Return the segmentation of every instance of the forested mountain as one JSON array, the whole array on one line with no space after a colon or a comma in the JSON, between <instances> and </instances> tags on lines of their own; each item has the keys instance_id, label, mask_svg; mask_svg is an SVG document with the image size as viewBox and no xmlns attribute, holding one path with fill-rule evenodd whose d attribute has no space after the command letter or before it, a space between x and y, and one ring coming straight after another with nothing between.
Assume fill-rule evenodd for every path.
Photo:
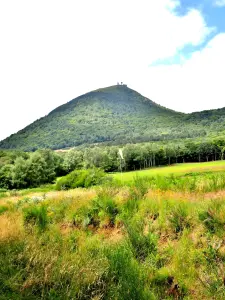
<instances>
[{"instance_id":1,"label":"forested mountain","mask_svg":"<svg viewBox=\"0 0 225 300\"><path fill-rule=\"evenodd\" d=\"M204 137L210 135L222 134L225 129L225 108L189 114L185 114L173 111L163 107L157 104L124 85L116 85L87 93L57 108L44 117L36 121L22 130L0 142L0 149L19 149L28 151L32 151L39 148L46 148L57 149L76 146L84 144L92 144L106 142L110 144L132 143L139 142L179 139L187 138Z\"/></svg>"}]
</instances>

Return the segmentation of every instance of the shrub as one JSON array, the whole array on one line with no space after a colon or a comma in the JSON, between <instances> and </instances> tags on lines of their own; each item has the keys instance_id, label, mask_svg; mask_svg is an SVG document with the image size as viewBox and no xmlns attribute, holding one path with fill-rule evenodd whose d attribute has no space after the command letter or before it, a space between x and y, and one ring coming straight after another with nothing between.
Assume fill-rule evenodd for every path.
<instances>
[{"instance_id":1,"label":"shrub","mask_svg":"<svg viewBox=\"0 0 225 300\"><path fill-rule=\"evenodd\" d=\"M11 190L10 190L9 194L10 192L10 196L15 196L15 197L19 195L18 191L15 189Z\"/></svg>"},{"instance_id":2,"label":"shrub","mask_svg":"<svg viewBox=\"0 0 225 300\"><path fill-rule=\"evenodd\" d=\"M102 226L108 226L113 227L115 224L115 219L118 213L119 212L116 204L114 199L106 197L102 197L104 198L99 198L95 199L91 202L89 206L82 207L77 210L73 215L73 221L74 225L79 226L86 227L89 225L91 225L95 227Z\"/></svg>"},{"instance_id":3,"label":"shrub","mask_svg":"<svg viewBox=\"0 0 225 300\"><path fill-rule=\"evenodd\" d=\"M201 211L199 214L199 218L210 233L215 233L219 231L223 232L223 231L225 227L225 223L224 219L225 215L224 210L225 212L225 206L223 202L214 200L215 201L210 202L210 203L206 209Z\"/></svg>"},{"instance_id":4,"label":"shrub","mask_svg":"<svg viewBox=\"0 0 225 300\"><path fill-rule=\"evenodd\" d=\"M141 199L142 199L147 192L148 192L149 184L149 178L147 177L139 177L137 174L134 178L133 186L132 187L130 193L132 198L136 200Z\"/></svg>"},{"instance_id":5,"label":"shrub","mask_svg":"<svg viewBox=\"0 0 225 300\"><path fill-rule=\"evenodd\" d=\"M185 203L181 203L175 204L175 202L171 208L171 209L170 213L168 217L169 221L173 228L176 234L177 233L182 232L185 228L189 228L191 224L190 225L190 220L188 208L186 204Z\"/></svg>"},{"instance_id":6,"label":"shrub","mask_svg":"<svg viewBox=\"0 0 225 300\"><path fill-rule=\"evenodd\" d=\"M85 186L86 188L94 185L100 184L102 182L106 175L101 169L89 169L87 170L76 170L58 180L56 184L56 188L57 190L61 190L66 189L64 190L71 189L80 187L84 188Z\"/></svg>"},{"instance_id":7,"label":"shrub","mask_svg":"<svg viewBox=\"0 0 225 300\"><path fill-rule=\"evenodd\" d=\"M73 214L72 219L73 225L80 227L86 228L88 225L92 225L95 227L99 226L100 221L98 215L98 209L94 207L90 207L85 206L81 207Z\"/></svg>"},{"instance_id":8,"label":"shrub","mask_svg":"<svg viewBox=\"0 0 225 300\"><path fill-rule=\"evenodd\" d=\"M144 223L140 221L136 221L134 222L130 221L129 224L127 221L125 224L126 229L128 234L128 238L135 257L140 261L144 261L147 257L150 254L154 256L157 252L157 239L156 235L150 232L146 234L144 234Z\"/></svg>"},{"instance_id":9,"label":"shrub","mask_svg":"<svg viewBox=\"0 0 225 300\"><path fill-rule=\"evenodd\" d=\"M24 220L24 225L27 226L31 225L32 226L36 225L40 231L41 231L45 230L49 222L47 212L47 207L43 205L39 206L31 206L24 208L23 212L24 212L23 218Z\"/></svg>"},{"instance_id":10,"label":"shrub","mask_svg":"<svg viewBox=\"0 0 225 300\"><path fill-rule=\"evenodd\" d=\"M1 193L0 191L0 199L6 197L7 193L6 195L6 192Z\"/></svg>"},{"instance_id":11,"label":"shrub","mask_svg":"<svg viewBox=\"0 0 225 300\"><path fill-rule=\"evenodd\" d=\"M151 282L151 285L153 289L159 297L159 299L184 299L184 298L187 293L187 289L183 286L177 283L174 277L170 275L164 270L163 271L165 272L160 271L154 276Z\"/></svg>"},{"instance_id":12,"label":"shrub","mask_svg":"<svg viewBox=\"0 0 225 300\"><path fill-rule=\"evenodd\" d=\"M109 247L106 251L106 256L108 260L109 264L109 268L108 273L106 279L106 290L104 299L119 299L123 300L132 299L140 299L144 300L150 299L154 299L153 294L145 288L146 280L143 270L138 263L133 257L132 253L128 244L124 243L115 247Z\"/></svg>"},{"instance_id":13,"label":"shrub","mask_svg":"<svg viewBox=\"0 0 225 300\"><path fill-rule=\"evenodd\" d=\"M94 201L96 209L98 210L98 217L99 215L101 225L106 226L111 226L111 227L115 225L115 219L119 211L116 204L114 199L106 197L107 198L100 198Z\"/></svg>"},{"instance_id":14,"label":"shrub","mask_svg":"<svg viewBox=\"0 0 225 300\"><path fill-rule=\"evenodd\" d=\"M8 207L6 206L1 205L0 208L0 215L7 211L8 209Z\"/></svg>"}]
</instances>

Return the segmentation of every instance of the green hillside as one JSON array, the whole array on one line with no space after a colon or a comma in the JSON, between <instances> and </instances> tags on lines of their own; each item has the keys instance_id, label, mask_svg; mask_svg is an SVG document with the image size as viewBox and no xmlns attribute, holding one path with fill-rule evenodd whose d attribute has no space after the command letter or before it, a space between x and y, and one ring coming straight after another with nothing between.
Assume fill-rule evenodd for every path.
<instances>
[{"instance_id":1,"label":"green hillside","mask_svg":"<svg viewBox=\"0 0 225 300\"><path fill-rule=\"evenodd\" d=\"M76 146L83 144L90 144L106 142L115 144L122 143L166 140L201 137L212 134L216 134L225 130L225 109L215 110L189 114L183 114L164 108L124 85L117 85L90 92L75 99L55 109L48 115L36 121L22 130L0 142L0 149L11 149L34 150L38 148L48 148L57 149Z\"/></svg>"}]
</instances>

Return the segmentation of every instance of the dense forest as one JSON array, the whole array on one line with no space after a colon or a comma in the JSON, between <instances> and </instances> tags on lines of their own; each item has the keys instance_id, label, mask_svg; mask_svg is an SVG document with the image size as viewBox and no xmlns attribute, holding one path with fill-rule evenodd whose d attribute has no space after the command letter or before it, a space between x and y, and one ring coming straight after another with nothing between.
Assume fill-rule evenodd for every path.
<instances>
[{"instance_id":1,"label":"dense forest","mask_svg":"<svg viewBox=\"0 0 225 300\"><path fill-rule=\"evenodd\" d=\"M68 174L74 170L89 169L97 168L106 172L129 171L137 170L165 165L170 165L175 163L192 162L199 162L221 160L225 159L225 139L215 139L202 142L170 143L163 144L157 143L127 144L123 146L123 160L118 154L119 146L99 146L84 148L75 148L68 151L61 151L57 152L50 150L38 150L35 152L26 152L14 150L0 150L0 188L5 189L18 189L32 187L36 187L42 184L49 183L53 183L57 177Z\"/></svg>"},{"instance_id":2,"label":"dense forest","mask_svg":"<svg viewBox=\"0 0 225 300\"><path fill-rule=\"evenodd\" d=\"M130 143L141 143L151 141L168 141L176 139L203 138L221 136L225 133L225 108L216 110L212 110L189 114L185 114L173 111L163 107L157 104L124 85L118 85L94 91L81 96L55 109L48 115L36 121L27 127L15 134L0 142L0 149L19 149L25 151L34 151L41 148L60 149L82 145L99 144L110 145L114 145Z\"/></svg>"}]
</instances>

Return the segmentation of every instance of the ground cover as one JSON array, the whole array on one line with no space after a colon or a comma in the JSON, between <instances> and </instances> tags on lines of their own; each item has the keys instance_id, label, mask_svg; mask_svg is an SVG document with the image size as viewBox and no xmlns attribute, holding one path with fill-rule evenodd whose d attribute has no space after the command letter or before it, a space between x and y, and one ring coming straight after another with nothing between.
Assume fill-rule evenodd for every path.
<instances>
[{"instance_id":1,"label":"ground cover","mask_svg":"<svg viewBox=\"0 0 225 300\"><path fill-rule=\"evenodd\" d=\"M128 172L122 172L122 176L121 177L121 173L115 173L114 172L113 177L119 180L125 181L129 181L133 180L134 176L137 175L141 177L145 177L148 176L150 177L158 175L161 176L166 176L171 174L178 175L182 175L188 173L195 173L212 172L216 172L225 171L225 161L223 160L221 161L206 162L200 163L184 163L167 166L153 168L141 170L132 171Z\"/></svg>"},{"instance_id":2,"label":"ground cover","mask_svg":"<svg viewBox=\"0 0 225 300\"><path fill-rule=\"evenodd\" d=\"M1 299L199 299L225 299L225 278L224 274L225 256L225 197L224 178L221 172L203 176L198 174L194 177L197 183L193 184L193 176L160 176L154 182L147 177L135 176L129 184L119 185L113 181L107 185L86 189L77 189L65 191L31 191L26 194L9 195L0 199L0 277ZM204 189L199 189L200 182L204 184Z\"/></svg>"}]
</instances>

